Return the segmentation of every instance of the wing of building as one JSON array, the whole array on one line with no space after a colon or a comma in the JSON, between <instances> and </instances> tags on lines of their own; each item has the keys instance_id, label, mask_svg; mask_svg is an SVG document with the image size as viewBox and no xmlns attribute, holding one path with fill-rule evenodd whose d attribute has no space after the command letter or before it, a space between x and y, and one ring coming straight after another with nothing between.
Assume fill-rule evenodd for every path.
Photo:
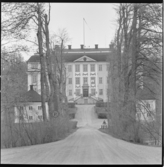
<instances>
[{"instance_id":1,"label":"wing of building","mask_svg":"<svg viewBox=\"0 0 164 167\"><path fill-rule=\"evenodd\" d=\"M67 82L66 87L66 93L68 101L68 102L87 103L94 103L98 100L103 100L105 103L107 100L107 92L109 91L108 84L108 83L110 79L108 79L108 72L109 64L111 64L107 61L110 56L110 48L98 48L98 45L95 45L95 48L84 48L82 44L80 49L72 49L70 44L68 47L69 48L64 50L63 54L66 70L66 78ZM40 63L39 55L32 55L27 62L28 64L28 90L30 89L30 85L34 85L34 89L40 94L41 93L40 86Z\"/></svg>"}]
</instances>

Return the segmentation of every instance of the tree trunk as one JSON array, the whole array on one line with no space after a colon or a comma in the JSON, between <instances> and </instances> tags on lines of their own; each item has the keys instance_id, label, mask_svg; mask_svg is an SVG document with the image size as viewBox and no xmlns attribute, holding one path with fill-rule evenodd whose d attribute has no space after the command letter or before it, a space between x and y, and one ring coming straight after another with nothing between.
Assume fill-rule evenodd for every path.
<instances>
[{"instance_id":1,"label":"tree trunk","mask_svg":"<svg viewBox=\"0 0 164 167\"><path fill-rule=\"evenodd\" d=\"M133 115L131 115L134 120L135 120L136 108L136 64L137 48L137 28L136 30L137 22L137 12L138 8L136 4L134 4L134 8L133 23L132 28L133 26L133 32L132 47L132 67L131 82L131 97L130 95L131 103L131 114Z\"/></svg>"},{"instance_id":2,"label":"tree trunk","mask_svg":"<svg viewBox=\"0 0 164 167\"><path fill-rule=\"evenodd\" d=\"M47 120L46 112L45 103L45 92L44 81L45 65L43 52L43 48L42 43L43 45L42 33L41 28L42 24L41 17L40 6L38 6L38 33L37 35L39 47L40 60L41 68L41 101L42 105L43 119L44 121Z\"/></svg>"},{"instance_id":3,"label":"tree trunk","mask_svg":"<svg viewBox=\"0 0 164 167\"><path fill-rule=\"evenodd\" d=\"M46 51L47 63L47 67L49 80L51 91L49 100L49 104L50 118L54 117L55 112L58 112L59 115L58 105L59 104L55 103L55 92L56 94L55 90L56 86L55 87L56 81L52 71L52 64L50 52L49 41L49 31L48 26L47 15L45 15L45 29L46 43L47 53Z\"/></svg>"}]
</instances>

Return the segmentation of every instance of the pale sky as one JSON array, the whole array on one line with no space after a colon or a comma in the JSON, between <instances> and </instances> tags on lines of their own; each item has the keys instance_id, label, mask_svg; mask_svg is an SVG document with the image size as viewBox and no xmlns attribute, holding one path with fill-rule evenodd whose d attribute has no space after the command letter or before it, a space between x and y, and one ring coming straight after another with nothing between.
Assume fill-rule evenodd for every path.
<instances>
[{"instance_id":1,"label":"pale sky","mask_svg":"<svg viewBox=\"0 0 164 167\"><path fill-rule=\"evenodd\" d=\"M52 3L51 6L51 18L49 27L50 33L56 33L59 29L66 28L67 31L71 40L68 44L72 44L72 48L80 48L80 45L83 44L83 19L84 17L87 23L87 25L85 22L85 44L87 48L89 48L87 47L93 48L95 44L98 44L100 48L109 47L109 45L111 41L114 37L116 29L116 18L117 20L116 13L114 9L114 8L116 4L108 3ZM33 52L28 53L23 55L26 61L29 57L30 57Z\"/></svg>"}]
</instances>

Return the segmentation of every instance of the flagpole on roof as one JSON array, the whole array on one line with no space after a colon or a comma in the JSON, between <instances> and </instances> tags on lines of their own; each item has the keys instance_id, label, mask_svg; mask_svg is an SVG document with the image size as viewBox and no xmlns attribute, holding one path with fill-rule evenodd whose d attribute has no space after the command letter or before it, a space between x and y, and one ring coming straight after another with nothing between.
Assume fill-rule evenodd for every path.
<instances>
[{"instance_id":1,"label":"flagpole on roof","mask_svg":"<svg viewBox=\"0 0 164 167\"><path fill-rule=\"evenodd\" d=\"M83 20L83 44L85 48L85 28L84 21L84 17Z\"/></svg>"}]
</instances>

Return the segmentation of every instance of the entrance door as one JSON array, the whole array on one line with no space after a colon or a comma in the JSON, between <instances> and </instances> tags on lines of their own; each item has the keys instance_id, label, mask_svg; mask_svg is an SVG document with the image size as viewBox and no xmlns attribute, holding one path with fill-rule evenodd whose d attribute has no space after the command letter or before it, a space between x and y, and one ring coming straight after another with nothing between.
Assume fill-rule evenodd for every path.
<instances>
[{"instance_id":1,"label":"entrance door","mask_svg":"<svg viewBox=\"0 0 164 167\"><path fill-rule=\"evenodd\" d=\"M88 89L83 89L83 97L88 97Z\"/></svg>"}]
</instances>

